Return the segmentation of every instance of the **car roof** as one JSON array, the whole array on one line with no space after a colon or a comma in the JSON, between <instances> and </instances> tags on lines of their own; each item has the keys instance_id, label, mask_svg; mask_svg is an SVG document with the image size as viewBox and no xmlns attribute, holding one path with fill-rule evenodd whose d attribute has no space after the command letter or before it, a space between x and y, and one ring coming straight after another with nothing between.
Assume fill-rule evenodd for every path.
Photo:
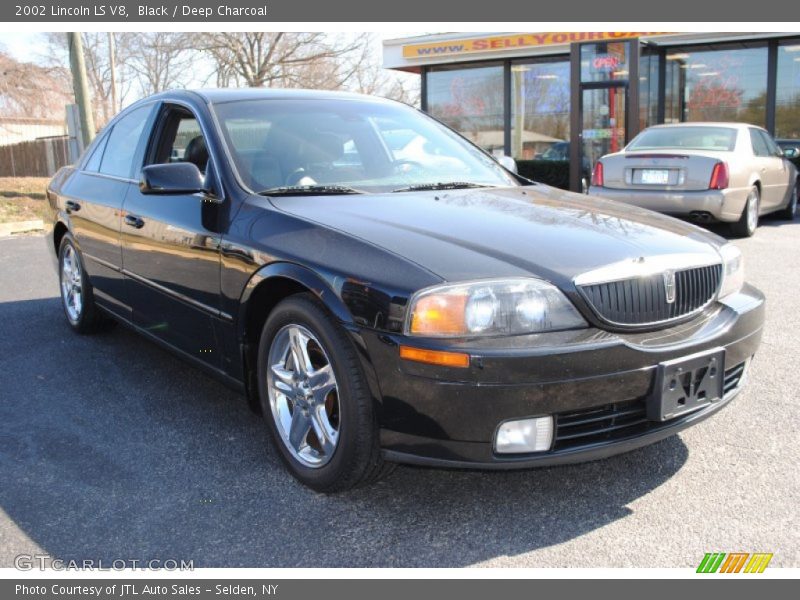
<instances>
[{"instance_id":1,"label":"car roof","mask_svg":"<svg viewBox=\"0 0 800 600\"><path fill-rule=\"evenodd\" d=\"M393 101L378 97L348 92L321 90L269 88L203 88L201 89L172 90L151 96L144 100L193 96L202 98L205 102L215 104L245 100L274 99L345 99L381 103Z\"/></svg>"},{"instance_id":2,"label":"car roof","mask_svg":"<svg viewBox=\"0 0 800 600\"><path fill-rule=\"evenodd\" d=\"M664 128L693 127L698 127L702 126L711 127L723 127L737 129L755 128L760 129L765 129L762 127L757 125L735 122L720 122L708 121L706 122L687 122L655 125L647 128L649 129Z\"/></svg>"}]
</instances>

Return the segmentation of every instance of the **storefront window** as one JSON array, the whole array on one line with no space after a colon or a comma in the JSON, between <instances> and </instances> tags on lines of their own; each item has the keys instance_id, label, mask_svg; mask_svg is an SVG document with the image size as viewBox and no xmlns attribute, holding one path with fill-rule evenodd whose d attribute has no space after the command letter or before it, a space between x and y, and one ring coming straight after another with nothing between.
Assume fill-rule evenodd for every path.
<instances>
[{"instance_id":1,"label":"storefront window","mask_svg":"<svg viewBox=\"0 0 800 600\"><path fill-rule=\"evenodd\" d=\"M444 69L431 70L427 74L427 112L445 123L478 145L491 152L500 155L504 154L503 83L503 65L474 68Z\"/></svg>"},{"instance_id":2,"label":"storefront window","mask_svg":"<svg viewBox=\"0 0 800 600\"><path fill-rule=\"evenodd\" d=\"M629 76L629 42L603 42L585 44L581 45L581 79L582 83L597 82L604 82L620 80L627 80Z\"/></svg>"},{"instance_id":3,"label":"storefront window","mask_svg":"<svg viewBox=\"0 0 800 600\"><path fill-rule=\"evenodd\" d=\"M563 155L560 160L568 160L569 156L568 148L570 109L570 68L569 61L565 61L511 65L512 89L511 148L513 158L520 160L529 160L540 157L547 152Z\"/></svg>"},{"instance_id":4,"label":"storefront window","mask_svg":"<svg viewBox=\"0 0 800 600\"><path fill-rule=\"evenodd\" d=\"M654 53L650 53L647 49L642 49L639 65L639 130L641 130L658 123L658 55Z\"/></svg>"},{"instance_id":5,"label":"storefront window","mask_svg":"<svg viewBox=\"0 0 800 600\"><path fill-rule=\"evenodd\" d=\"M710 49L671 49L666 53L667 64L665 117L666 122L691 121L727 121L744 122L764 126L766 121L767 69L767 48L763 47L735 48L725 47Z\"/></svg>"},{"instance_id":6,"label":"storefront window","mask_svg":"<svg viewBox=\"0 0 800 600\"><path fill-rule=\"evenodd\" d=\"M800 140L800 40L779 45L778 53L777 90L775 120L775 137L785 139Z\"/></svg>"}]
</instances>

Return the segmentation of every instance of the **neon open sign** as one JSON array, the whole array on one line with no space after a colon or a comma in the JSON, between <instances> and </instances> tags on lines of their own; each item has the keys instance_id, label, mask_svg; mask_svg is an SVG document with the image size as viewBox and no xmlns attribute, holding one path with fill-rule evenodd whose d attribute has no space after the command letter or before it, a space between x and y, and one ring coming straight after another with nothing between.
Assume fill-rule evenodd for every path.
<instances>
[{"instance_id":1,"label":"neon open sign","mask_svg":"<svg viewBox=\"0 0 800 600\"><path fill-rule=\"evenodd\" d=\"M611 55L599 55L593 59L593 69L600 71L613 71L619 66L620 62L618 57Z\"/></svg>"}]
</instances>

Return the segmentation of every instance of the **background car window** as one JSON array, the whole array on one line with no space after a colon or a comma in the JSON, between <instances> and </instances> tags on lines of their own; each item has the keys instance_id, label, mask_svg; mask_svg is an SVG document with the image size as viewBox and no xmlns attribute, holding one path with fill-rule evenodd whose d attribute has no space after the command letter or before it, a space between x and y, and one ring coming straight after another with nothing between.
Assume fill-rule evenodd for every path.
<instances>
[{"instance_id":1,"label":"background car window","mask_svg":"<svg viewBox=\"0 0 800 600\"><path fill-rule=\"evenodd\" d=\"M94 149L91 156L87 162L84 169L86 171L95 172L99 171L104 152L109 136L105 135L101 140L99 140Z\"/></svg>"},{"instance_id":2,"label":"background car window","mask_svg":"<svg viewBox=\"0 0 800 600\"><path fill-rule=\"evenodd\" d=\"M662 148L681 148L716 151L733 151L736 145L737 133L736 129L725 127L697 126L672 126L647 129L641 133L629 144L628 149L633 150L657 149Z\"/></svg>"},{"instance_id":3,"label":"background car window","mask_svg":"<svg viewBox=\"0 0 800 600\"><path fill-rule=\"evenodd\" d=\"M760 130L756 129L749 129L750 133L752 149L755 156L763 157L767 157L771 155L769 148L765 139Z\"/></svg>"},{"instance_id":4,"label":"background car window","mask_svg":"<svg viewBox=\"0 0 800 600\"><path fill-rule=\"evenodd\" d=\"M118 177L128 178L132 175L134 157L137 150L144 127L152 110L152 104L135 109L116 123L109 135L99 169L101 173Z\"/></svg>"},{"instance_id":5,"label":"background car window","mask_svg":"<svg viewBox=\"0 0 800 600\"><path fill-rule=\"evenodd\" d=\"M778 146L767 132L761 130L757 130L763 139L771 156L781 156L782 152Z\"/></svg>"}]
</instances>

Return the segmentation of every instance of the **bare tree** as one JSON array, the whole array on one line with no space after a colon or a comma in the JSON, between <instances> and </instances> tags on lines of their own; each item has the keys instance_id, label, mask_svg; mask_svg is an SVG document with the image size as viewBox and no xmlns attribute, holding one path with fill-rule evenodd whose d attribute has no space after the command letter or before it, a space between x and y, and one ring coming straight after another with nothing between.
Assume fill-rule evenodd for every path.
<instances>
[{"instance_id":1,"label":"bare tree","mask_svg":"<svg viewBox=\"0 0 800 600\"><path fill-rule=\"evenodd\" d=\"M321 32L302 33L280 32L222 32L195 35L195 46L212 58L225 83L235 82L248 87L312 87L328 89L338 89L345 85L355 74L356 67L350 59L350 55L359 51L362 45L360 36L354 39L337 38Z\"/></svg>"},{"instance_id":2,"label":"bare tree","mask_svg":"<svg viewBox=\"0 0 800 600\"><path fill-rule=\"evenodd\" d=\"M95 124L100 128L112 118L119 108L112 105L113 96L110 59L107 34L100 32L89 32L82 34L86 67L93 107ZM118 98L124 99L131 93L131 80L127 66L129 58L129 49L125 39L118 38L116 44L116 58ZM48 33L47 37L49 50L49 61L51 65L65 67L68 63L68 51L65 33Z\"/></svg>"},{"instance_id":3,"label":"bare tree","mask_svg":"<svg viewBox=\"0 0 800 600\"><path fill-rule=\"evenodd\" d=\"M118 38L128 54L126 65L132 78L136 80L143 96L173 88L184 87L191 77L191 66L195 57L185 34L166 32L118 33Z\"/></svg>"},{"instance_id":4,"label":"bare tree","mask_svg":"<svg viewBox=\"0 0 800 600\"><path fill-rule=\"evenodd\" d=\"M0 111L5 116L11 116L41 118L64 118L64 105L71 100L71 84L68 71L60 67L44 67L33 63L21 62L4 52L0 52Z\"/></svg>"}]
</instances>

